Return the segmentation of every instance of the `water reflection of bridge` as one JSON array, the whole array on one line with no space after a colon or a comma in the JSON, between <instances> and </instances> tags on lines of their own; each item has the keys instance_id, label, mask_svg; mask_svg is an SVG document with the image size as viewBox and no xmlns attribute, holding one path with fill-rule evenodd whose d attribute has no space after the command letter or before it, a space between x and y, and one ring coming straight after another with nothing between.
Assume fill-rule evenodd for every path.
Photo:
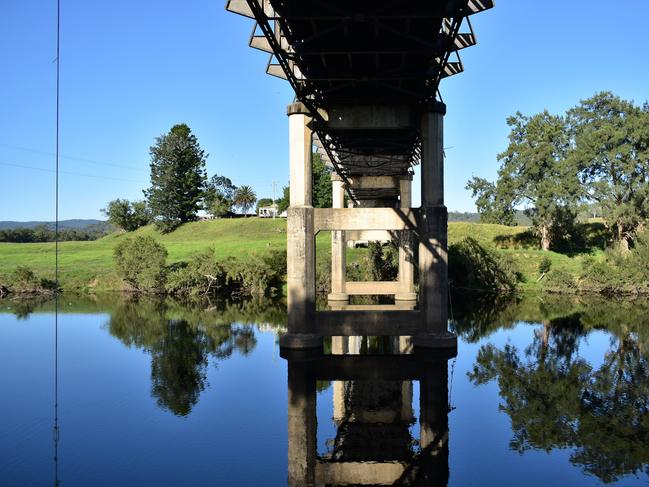
<instances>
[{"instance_id":1,"label":"water reflection of bridge","mask_svg":"<svg viewBox=\"0 0 649 487\"><path fill-rule=\"evenodd\" d=\"M288 361L288 483L296 487L319 485L417 485L446 486L448 482L448 361L453 352L413 352L409 338L376 339L387 354L361 354L361 339L357 337L333 337L331 354L309 351L282 350L282 356ZM319 455L317 451L316 384L320 380L333 381L333 418L337 428L331 452ZM419 448L415 447L417 440L412 438L411 427L415 420L413 409L413 381L420 381L420 429Z\"/></svg>"}]
</instances>

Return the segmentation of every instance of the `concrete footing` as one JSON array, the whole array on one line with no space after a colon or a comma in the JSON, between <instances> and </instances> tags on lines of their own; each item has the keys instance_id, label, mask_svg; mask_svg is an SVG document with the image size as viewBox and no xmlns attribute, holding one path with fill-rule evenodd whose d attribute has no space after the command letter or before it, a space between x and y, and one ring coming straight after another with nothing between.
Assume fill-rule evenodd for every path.
<instances>
[{"instance_id":1,"label":"concrete footing","mask_svg":"<svg viewBox=\"0 0 649 487\"><path fill-rule=\"evenodd\" d=\"M288 349L321 349L323 346L323 337L318 335L310 334L286 333L280 336L280 347Z\"/></svg>"},{"instance_id":2,"label":"concrete footing","mask_svg":"<svg viewBox=\"0 0 649 487\"><path fill-rule=\"evenodd\" d=\"M456 350L458 345L457 335L450 332L441 332L439 333L426 333L415 335L413 338L413 344L415 348L444 349Z\"/></svg>"}]
</instances>

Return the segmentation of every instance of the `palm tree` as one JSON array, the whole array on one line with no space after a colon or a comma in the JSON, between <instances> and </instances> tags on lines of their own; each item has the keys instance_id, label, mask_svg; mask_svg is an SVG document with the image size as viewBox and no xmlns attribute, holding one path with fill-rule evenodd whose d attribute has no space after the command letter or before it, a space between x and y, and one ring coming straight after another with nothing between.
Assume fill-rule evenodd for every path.
<instances>
[{"instance_id":1,"label":"palm tree","mask_svg":"<svg viewBox=\"0 0 649 487\"><path fill-rule=\"evenodd\" d=\"M250 186L245 185L240 187L236 190L233 201L235 205L241 207L246 217L249 209L254 206L257 200L256 195L254 191Z\"/></svg>"}]
</instances>

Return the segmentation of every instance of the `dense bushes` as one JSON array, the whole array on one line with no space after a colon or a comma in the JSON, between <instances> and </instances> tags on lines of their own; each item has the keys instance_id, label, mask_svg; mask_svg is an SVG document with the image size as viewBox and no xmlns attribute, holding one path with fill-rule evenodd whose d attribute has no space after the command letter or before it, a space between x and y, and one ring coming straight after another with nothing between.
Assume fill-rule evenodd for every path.
<instances>
[{"instance_id":1,"label":"dense bushes","mask_svg":"<svg viewBox=\"0 0 649 487\"><path fill-rule=\"evenodd\" d=\"M20 264L9 277L6 285L0 284L0 297L10 293L11 292L24 294L25 293L53 293L57 290L56 282L50 279L39 277L33 270L26 266Z\"/></svg>"},{"instance_id":2,"label":"dense bushes","mask_svg":"<svg viewBox=\"0 0 649 487\"><path fill-rule=\"evenodd\" d=\"M165 280L165 267L167 255L166 249L153 238L149 236L137 236L120 241L113 250L116 269L121 278L135 289L141 291L159 291L163 289Z\"/></svg>"},{"instance_id":3,"label":"dense bushes","mask_svg":"<svg viewBox=\"0 0 649 487\"><path fill-rule=\"evenodd\" d=\"M179 296L206 296L215 297L261 295L275 295L281 287L286 273L286 254L282 252L274 252L264 256L252 255L245 260L229 258L216 262L212 249L198 254L189 261L165 266L167 253L164 247L148 236L137 236L122 241L114 248L114 257L117 270L121 278L138 291L151 292L162 292Z\"/></svg>"},{"instance_id":4,"label":"dense bushes","mask_svg":"<svg viewBox=\"0 0 649 487\"><path fill-rule=\"evenodd\" d=\"M518 280L516 271L511 261L504 256L479 244L475 239L468 237L458 243L449 247L449 278L451 286L458 288L508 293L514 291Z\"/></svg>"},{"instance_id":5,"label":"dense bushes","mask_svg":"<svg viewBox=\"0 0 649 487\"><path fill-rule=\"evenodd\" d=\"M565 271L553 270L549 272L543 286L544 290L548 292L564 293L568 292L579 293L596 293L609 295L618 294L649 294L649 232L645 232L637 236L634 242L634 248L629 252L611 249L606 252L603 260L596 260L592 258L586 258L583 262L581 271L574 276Z\"/></svg>"}]
</instances>

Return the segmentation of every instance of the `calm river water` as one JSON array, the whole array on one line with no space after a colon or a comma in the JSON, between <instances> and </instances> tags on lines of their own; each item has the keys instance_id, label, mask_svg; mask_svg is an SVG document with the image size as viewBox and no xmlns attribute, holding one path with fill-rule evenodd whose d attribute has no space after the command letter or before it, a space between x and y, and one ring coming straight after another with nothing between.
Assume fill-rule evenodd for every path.
<instances>
[{"instance_id":1,"label":"calm river water","mask_svg":"<svg viewBox=\"0 0 649 487\"><path fill-rule=\"evenodd\" d=\"M453 486L542 486L647 485L649 481L649 302L541 300L537 297L509 303L455 296L452 326L460 337L458 356L449 360L386 356L405 346L389 339L353 339L326 343L325 353L351 352L351 362L279 356L278 335L285 325L284 304L251 302L216 306L207 310L171 301L139 300L110 297L61 299L56 342L54 304L0 300L0 486L268 486L299 485L314 474L317 483Z\"/></svg>"}]
</instances>

